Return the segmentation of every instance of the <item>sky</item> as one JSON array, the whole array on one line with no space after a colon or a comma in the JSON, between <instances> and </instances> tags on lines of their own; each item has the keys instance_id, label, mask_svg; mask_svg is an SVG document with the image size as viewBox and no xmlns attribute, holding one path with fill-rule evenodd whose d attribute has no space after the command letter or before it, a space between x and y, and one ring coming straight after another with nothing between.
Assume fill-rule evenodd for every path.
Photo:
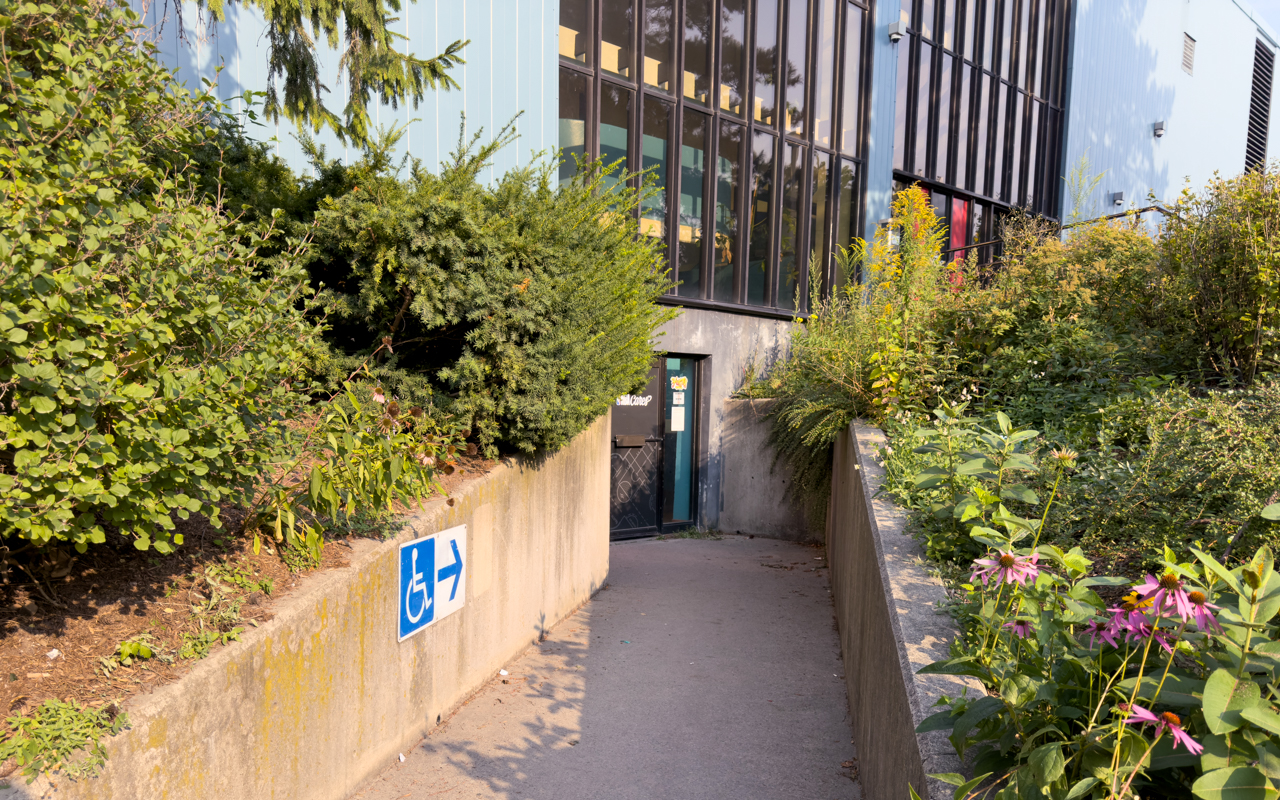
<instances>
[{"instance_id":1,"label":"sky","mask_svg":"<svg viewBox=\"0 0 1280 800\"><path fill-rule=\"evenodd\" d=\"M1264 18L1273 31L1280 32L1280 0L1247 0L1248 4L1260 15Z\"/></svg>"}]
</instances>

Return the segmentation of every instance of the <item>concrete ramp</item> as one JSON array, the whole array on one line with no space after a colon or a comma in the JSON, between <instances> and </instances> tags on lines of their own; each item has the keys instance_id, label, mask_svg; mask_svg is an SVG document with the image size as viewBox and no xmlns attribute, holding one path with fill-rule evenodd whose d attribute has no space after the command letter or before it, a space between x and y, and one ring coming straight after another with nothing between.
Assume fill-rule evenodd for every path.
<instances>
[{"instance_id":1,"label":"concrete ramp","mask_svg":"<svg viewBox=\"0 0 1280 800\"><path fill-rule=\"evenodd\" d=\"M362 800L402 798L523 798L549 800L849 800L861 798L840 652L823 550L774 540L727 537L722 540L649 540L613 545L607 587L512 664L411 751L353 796Z\"/></svg>"}]
</instances>

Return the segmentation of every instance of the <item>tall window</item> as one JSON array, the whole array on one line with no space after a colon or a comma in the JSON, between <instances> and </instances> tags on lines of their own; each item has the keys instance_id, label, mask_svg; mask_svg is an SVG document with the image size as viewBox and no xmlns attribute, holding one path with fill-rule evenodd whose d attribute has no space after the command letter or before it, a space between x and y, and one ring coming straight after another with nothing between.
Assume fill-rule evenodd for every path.
<instances>
[{"instance_id":1,"label":"tall window","mask_svg":"<svg viewBox=\"0 0 1280 800\"><path fill-rule=\"evenodd\" d=\"M561 144L567 154L598 158L617 169L608 180L645 180L645 193L638 210L640 233L662 243L673 285L665 302L721 305L742 312L781 316L806 311L806 278L812 261L826 285L833 285L832 256L838 246L847 247L858 228L862 203L859 162L863 124L864 43L870 23L867 0L560 0ZM562 181L573 176L571 160L561 168Z\"/></svg>"}]
</instances>

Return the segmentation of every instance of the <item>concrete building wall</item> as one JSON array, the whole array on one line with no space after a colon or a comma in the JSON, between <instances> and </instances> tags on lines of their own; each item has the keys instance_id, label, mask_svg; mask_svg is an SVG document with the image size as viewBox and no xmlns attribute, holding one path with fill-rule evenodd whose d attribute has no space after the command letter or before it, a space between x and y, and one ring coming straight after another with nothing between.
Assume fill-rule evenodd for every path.
<instances>
[{"instance_id":1,"label":"concrete building wall","mask_svg":"<svg viewBox=\"0 0 1280 800\"><path fill-rule=\"evenodd\" d=\"M678 355L709 357L710 370L704 370L704 401L708 410L699 463L697 522L700 526L715 529L720 527L720 515L732 500L724 492L724 450L726 438L734 435L726 420L726 399L741 386L747 370L754 364L758 374L766 372L787 352L793 321L764 318L701 309L683 308L680 316L663 326L654 344L655 349Z\"/></svg>"},{"instance_id":2,"label":"concrete building wall","mask_svg":"<svg viewBox=\"0 0 1280 800\"><path fill-rule=\"evenodd\" d=\"M199 663L179 681L125 703L132 727L104 743L111 757L100 777L75 782L15 781L0 793L5 800L55 796L63 800L264 800L340 800L390 764L546 630L576 610L605 583L609 565L609 421L607 414L558 453L534 460L510 460L454 491L451 506L439 498L413 517L400 535L389 541L353 540L349 567L309 576L298 590L270 608L275 618ZM399 544L462 524L467 525L465 607L402 642L397 642Z\"/></svg>"},{"instance_id":3,"label":"concrete building wall","mask_svg":"<svg viewBox=\"0 0 1280 800\"><path fill-rule=\"evenodd\" d=\"M775 462L776 452L768 442L771 423L767 416L775 400L725 400L721 445L721 494L724 500L717 527L724 532L756 535L801 542L822 542L825 519L808 519L801 504L788 494L792 485L792 474L785 462Z\"/></svg>"},{"instance_id":4,"label":"concrete building wall","mask_svg":"<svg viewBox=\"0 0 1280 800\"><path fill-rule=\"evenodd\" d=\"M451 91L429 91L416 109L411 102L396 109L384 104L370 110L376 125L409 125L399 150L420 159L432 171L456 148L464 113L468 134L484 128L484 141L523 110L516 126L521 138L498 154L486 178L493 180L514 166L528 162L532 152L558 147L558 71L556 50L559 0L405 0L391 29L407 37L398 48L423 58L438 55L456 40L472 40L460 53L467 62L450 72L463 88ZM245 90L262 91L267 87L267 44L261 11L228 2L225 22L208 24L189 0L181 6L187 41L181 39L174 0L130 0L158 45L161 58L191 88L201 87L203 78L216 83L216 95L238 113L245 109L239 98ZM309 166L293 134L293 126L283 119L278 126L248 124L249 134L262 141L274 139L278 154L298 172L309 172ZM346 103L345 80L338 75L338 51L320 46L321 80L331 90L323 100L339 116ZM328 156L350 160L360 156L357 148L346 148L327 130L315 136L326 148Z\"/></svg>"},{"instance_id":5,"label":"concrete building wall","mask_svg":"<svg viewBox=\"0 0 1280 800\"><path fill-rule=\"evenodd\" d=\"M1103 176L1094 191L1083 199L1078 210L1083 219L1123 210L1110 202L1115 192L1124 192L1125 207L1145 207L1149 191L1162 203L1174 200L1189 180L1191 188L1201 188L1217 171L1226 177L1243 172L1255 46L1259 37L1275 49L1276 38L1241 0L1077 0L1070 60L1067 135L1063 169L1064 177L1088 158L1089 173ZM1280 157L1280 81L1274 81L1268 157ZM1193 75L1182 69L1184 34L1196 39ZM1076 202L1064 182L1062 201L1064 218L1071 215ZM1153 123L1166 122L1164 137L1153 136Z\"/></svg>"}]
</instances>

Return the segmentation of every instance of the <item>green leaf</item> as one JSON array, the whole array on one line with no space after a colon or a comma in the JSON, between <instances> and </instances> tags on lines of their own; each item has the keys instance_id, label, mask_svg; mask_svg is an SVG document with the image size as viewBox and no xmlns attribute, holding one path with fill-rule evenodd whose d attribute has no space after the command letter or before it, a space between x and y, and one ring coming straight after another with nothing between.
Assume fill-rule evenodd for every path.
<instances>
[{"instance_id":1,"label":"green leaf","mask_svg":"<svg viewBox=\"0 0 1280 800\"><path fill-rule=\"evenodd\" d=\"M1256 705L1260 699L1260 688L1251 680L1237 681L1236 677L1226 669L1218 668L1210 675L1205 684L1203 696L1203 706L1205 721L1211 732L1217 734L1224 734L1239 729L1244 722L1240 713L1243 709Z\"/></svg>"},{"instance_id":2,"label":"green leaf","mask_svg":"<svg viewBox=\"0 0 1280 800\"><path fill-rule=\"evenodd\" d=\"M998 698L987 696L979 699L968 707L956 722L953 728L955 735L963 736L979 723L995 715L1005 708L1004 702Z\"/></svg>"},{"instance_id":3,"label":"green leaf","mask_svg":"<svg viewBox=\"0 0 1280 800\"><path fill-rule=\"evenodd\" d=\"M1233 574L1217 561L1214 557L1195 548L1190 548L1191 552L1211 571L1235 591L1238 593L1244 593L1240 583Z\"/></svg>"},{"instance_id":4,"label":"green leaf","mask_svg":"<svg viewBox=\"0 0 1280 800\"><path fill-rule=\"evenodd\" d=\"M1063 756L1061 743L1056 742L1040 746L1031 752L1028 761L1040 785L1046 785L1054 782L1064 774L1066 761Z\"/></svg>"},{"instance_id":5,"label":"green leaf","mask_svg":"<svg viewBox=\"0 0 1280 800\"><path fill-rule=\"evenodd\" d=\"M934 713L928 717L917 726L915 730L918 733L922 733L939 730L947 730L949 731L953 729L956 718L950 709L947 709L942 711Z\"/></svg>"},{"instance_id":6,"label":"green leaf","mask_svg":"<svg viewBox=\"0 0 1280 800\"><path fill-rule=\"evenodd\" d=\"M1070 790L1066 796L1065 800L1076 800L1089 794L1094 787L1101 782L1096 778L1089 777L1078 781Z\"/></svg>"},{"instance_id":7,"label":"green leaf","mask_svg":"<svg viewBox=\"0 0 1280 800\"><path fill-rule=\"evenodd\" d=\"M1262 518L1273 521L1280 521L1280 502L1266 506L1261 510L1260 515Z\"/></svg>"},{"instance_id":8,"label":"green leaf","mask_svg":"<svg viewBox=\"0 0 1280 800\"><path fill-rule=\"evenodd\" d=\"M1245 708L1240 711L1240 716L1245 720L1275 735L1280 736L1280 716L1262 704Z\"/></svg>"},{"instance_id":9,"label":"green leaf","mask_svg":"<svg viewBox=\"0 0 1280 800\"><path fill-rule=\"evenodd\" d=\"M993 475L996 465L991 461L985 457L979 457L967 461L958 466L956 470L956 474L961 475L972 476Z\"/></svg>"},{"instance_id":10,"label":"green leaf","mask_svg":"<svg viewBox=\"0 0 1280 800\"><path fill-rule=\"evenodd\" d=\"M1033 504L1037 504L1039 499L1035 492L1023 485L1019 484L1015 484L1004 487L999 494L1003 499L1016 500L1024 503Z\"/></svg>"},{"instance_id":11,"label":"green leaf","mask_svg":"<svg viewBox=\"0 0 1280 800\"><path fill-rule=\"evenodd\" d=\"M46 414L53 413L58 407L57 403L53 400L47 397L40 395L36 395L31 398L31 406L37 413Z\"/></svg>"},{"instance_id":12,"label":"green leaf","mask_svg":"<svg viewBox=\"0 0 1280 800\"><path fill-rule=\"evenodd\" d=\"M1269 790L1273 788L1263 773L1253 767L1229 767L1208 772L1196 780L1192 787L1193 794L1204 800L1267 800Z\"/></svg>"}]
</instances>

